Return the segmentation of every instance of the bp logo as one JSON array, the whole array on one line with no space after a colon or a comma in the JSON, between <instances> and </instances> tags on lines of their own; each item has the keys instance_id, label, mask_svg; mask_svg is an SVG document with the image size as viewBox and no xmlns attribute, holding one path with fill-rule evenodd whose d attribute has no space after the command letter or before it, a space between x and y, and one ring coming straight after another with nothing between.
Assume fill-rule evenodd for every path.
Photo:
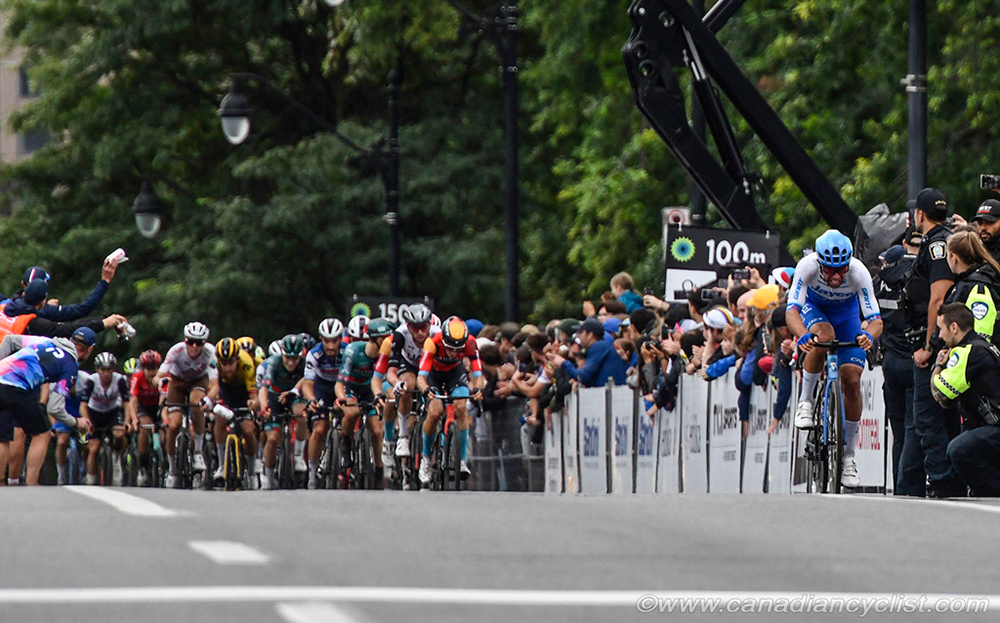
<instances>
[{"instance_id":1,"label":"bp logo","mask_svg":"<svg viewBox=\"0 0 1000 623\"><path fill-rule=\"evenodd\" d=\"M688 237L679 237L673 241L670 247L670 251L673 258L679 262L686 262L694 258L696 248L693 242Z\"/></svg>"},{"instance_id":2,"label":"bp logo","mask_svg":"<svg viewBox=\"0 0 1000 623\"><path fill-rule=\"evenodd\" d=\"M362 302L358 302L351 307L349 317L353 318L354 316L362 315L367 317L371 317L371 310L370 306Z\"/></svg>"},{"instance_id":3,"label":"bp logo","mask_svg":"<svg viewBox=\"0 0 1000 623\"><path fill-rule=\"evenodd\" d=\"M978 302L974 302L971 306L971 310L976 320L983 320L986 316L989 310L989 306L984 302L980 301Z\"/></svg>"}]
</instances>

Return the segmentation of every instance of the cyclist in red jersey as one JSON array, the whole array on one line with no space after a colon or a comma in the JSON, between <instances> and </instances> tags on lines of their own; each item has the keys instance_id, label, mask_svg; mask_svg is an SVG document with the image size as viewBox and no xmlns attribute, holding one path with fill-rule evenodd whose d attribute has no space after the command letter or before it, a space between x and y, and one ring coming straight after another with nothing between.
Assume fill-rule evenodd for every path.
<instances>
[{"instance_id":1,"label":"cyclist in red jersey","mask_svg":"<svg viewBox=\"0 0 1000 623\"><path fill-rule=\"evenodd\" d=\"M139 357L141 368L132 374L129 379L129 390L130 398L126 408L128 420L138 427L139 436L138 444L140 468L138 476L138 486L143 487L149 486L149 462L150 430L137 426L141 424L149 425L155 423L160 424L161 418L157 412L160 402L160 393L157 387L153 386L152 382L162 361L162 357L156 350L146 350Z\"/></svg>"},{"instance_id":2,"label":"cyclist in red jersey","mask_svg":"<svg viewBox=\"0 0 1000 623\"><path fill-rule=\"evenodd\" d=\"M451 316L442 323L441 332L427 338L424 344L416 385L430 401L428 408L428 416L424 424L422 456L419 475L421 482L425 485L429 484L432 476L430 457L433 439L440 418L444 410L443 400L428 398L432 394L441 395L446 392L454 398L455 413L459 431L460 465L461 476L464 480L471 474L466 461L470 423L467 410L467 400L470 396L469 375L464 366L465 359L469 359L472 376L472 383L475 392L471 397L480 399L484 381L477 343L474 339L469 339L469 333L466 323L456 316Z\"/></svg>"}]
</instances>

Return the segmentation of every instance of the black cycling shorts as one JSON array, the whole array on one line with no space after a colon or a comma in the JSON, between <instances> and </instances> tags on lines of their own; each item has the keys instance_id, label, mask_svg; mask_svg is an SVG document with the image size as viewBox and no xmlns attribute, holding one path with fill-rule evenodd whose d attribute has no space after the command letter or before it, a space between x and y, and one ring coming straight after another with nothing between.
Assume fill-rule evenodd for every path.
<instances>
[{"instance_id":1,"label":"black cycling shorts","mask_svg":"<svg viewBox=\"0 0 1000 623\"><path fill-rule=\"evenodd\" d=\"M39 389L31 390L25 390L8 385L0 384L0 442L9 442L13 440L15 422L28 436L34 436L48 431L51 425L43 407L39 403L40 393Z\"/></svg>"}]
</instances>

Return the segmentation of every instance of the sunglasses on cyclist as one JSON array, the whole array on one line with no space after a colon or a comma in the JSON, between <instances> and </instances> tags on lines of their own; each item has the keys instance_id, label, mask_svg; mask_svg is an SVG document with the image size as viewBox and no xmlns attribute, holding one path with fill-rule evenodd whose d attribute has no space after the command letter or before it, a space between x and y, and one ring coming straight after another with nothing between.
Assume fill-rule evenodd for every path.
<instances>
[{"instance_id":1,"label":"sunglasses on cyclist","mask_svg":"<svg viewBox=\"0 0 1000 623\"><path fill-rule=\"evenodd\" d=\"M412 329L418 331L423 331L429 329L429 323L416 323L407 325Z\"/></svg>"},{"instance_id":2,"label":"sunglasses on cyclist","mask_svg":"<svg viewBox=\"0 0 1000 623\"><path fill-rule=\"evenodd\" d=\"M187 339L186 338L185 343L190 346L202 346L206 343L205 342L204 340L199 340Z\"/></svg>"},{"instance_id":3,"label":"sunglasses on cyclist","mask_svg":"<svg viewBox=\"0 0 1000 623\"><path fill-rule=\"evenodd\" d=\"M831 276L838 275L843 276L848 272L850 265L845 265L840 267L832 267L822 266L822 272L827 276Z\"/></svg>"}]
</instances>

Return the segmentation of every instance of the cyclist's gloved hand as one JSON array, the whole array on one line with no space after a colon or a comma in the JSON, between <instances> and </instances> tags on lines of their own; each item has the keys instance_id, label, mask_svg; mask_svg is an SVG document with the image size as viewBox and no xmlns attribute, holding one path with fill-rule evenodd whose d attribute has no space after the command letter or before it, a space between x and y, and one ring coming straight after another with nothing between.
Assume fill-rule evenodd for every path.
<instances>
[{"instance_id":1,"label":"cyclist's gloved hand","mask_svg":"<svg viewBox=\"0 0 1000 623\"><path fill-rule=\"evenodd\" d=\"M405 381L399 380L393 387L393 391L396 397L398 397L404 393L407 389Z\"/></svg>"},{"instance_id":2,"label":"cyclist's gloved hand","mask_svg":"<svg viewBox=\"0 0 1000 623\"><path fill-rule=\"evenodd\" d=\"M200 400L199 404L203 410L207 411L211 411L214 405L211 399L207 395Z\"/></svg>"},{"instance_id":3,"label":"cyclist's gloved hand","mask_svg":"<svg viewBox=\"0 0 1000 623\"><path fill-rule=\"evenodd\" d=\"M874 343L874 339L870 333L864 330L863 330L857 335L857 340L860 341L862 337L867 338L868 342L873 344Z\"/></svg>"},{"instance_id":4,"label":"cyclist's gloved hand","mask_svg":"<svg viewBox=\"0 0 1000 623\"><path fill-rule=\"evenodd\" d=\"M168 388L169 382L169 377L162 377L158 383L158 390L160 394L166 394Z\"/></svg>"},{"instance_id":5,"label":"cyclist's gloved hand","mask_svg":"<svg viewBox=\"0 0 1000 623\"><path fill-rule=\"evenodd\" d=\"M797 345L800 347L805 346L808 342L812 340L814 336L811 332L807 332L797 340Z\"/></svg>"}]
</instances>

